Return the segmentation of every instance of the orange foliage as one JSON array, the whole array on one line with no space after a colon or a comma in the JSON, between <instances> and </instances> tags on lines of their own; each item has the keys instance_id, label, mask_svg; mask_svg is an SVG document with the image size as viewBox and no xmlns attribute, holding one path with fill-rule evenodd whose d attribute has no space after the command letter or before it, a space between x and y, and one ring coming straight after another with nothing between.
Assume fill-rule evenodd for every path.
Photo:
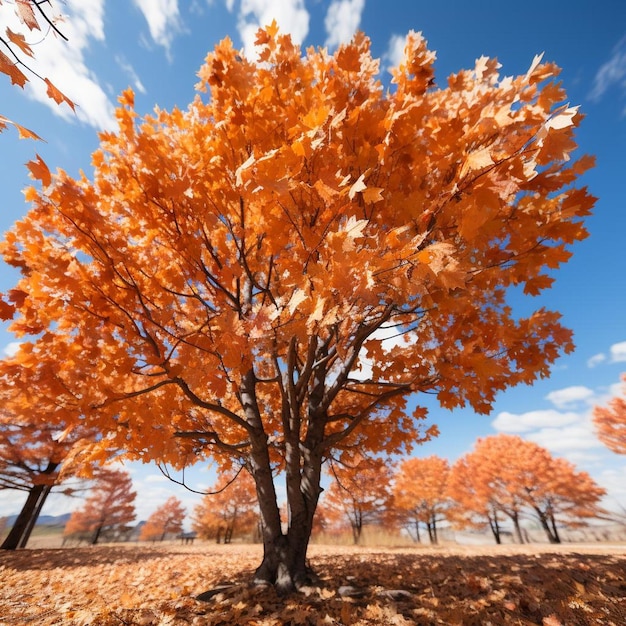
<instances>
[{"instance_id":1,"label":"orange foliage","mask_svg":"<svg viewBox=\"0 0 626 626\"><path fill-rule=\"evenodd\" d=\"M192 527L203 539L214 539L218 542L230 543L235 534L242 535L253 534L256 530L259 521L255 487L254 482L248 472L242 470L236 477L232 474L222 474L213 488L211 493L207 493L203 498L200 504L195 507L192 519Z\"/></svg>"},{"instance_id":2,"label":"orange foliage","mask_svg":"<svg viewBox=\"0 0 626 626\"><path fill-rule=\"evenodd\" d=\"M322 509L327 528L337 527L340 529L347 521L352 531L354 543L359 543L364 526L372 524L381 524L389 508L390 498L390 485L392 473L385 460L377 458L364 458L358 455L348 464L332 463L330 473L333 479L328 490L323 494Z\"/></svg>"},{"instance_id":3,"label":"orange foliage","mask_svg":"<svg viewBox=\"0 0 626 626\"><path fill-rule=\"evenodd\" d=\"M447 460L433 455L425 458L411 458L402 462L394 476L393 497L393 505L408 531L415 530L417 540L419 540L419 523L426 525L431 543L437 543L437 523L443 519L448 506L447 485L450 468Z\"/></svg>"},{"instance_id":4,"label":"orange foliage","mask_svg":"<svg viewBox=\"0 0 626 626\"><path fill-rule=\"evenodd\" d=\"M536 59L526 76L500 78L496 63L481 58L473 69L451 76L446 87L433 87L433 55L420 35L411 33L391 90L382 89L368 39L361 33L331 56L325 50L301 50L273 27L259 33L261 64L242 58L227 38L219 44L199 70L198 96L186 110L160 110L139 120L130 90L120 97L117 133L102 133L100 150L93 154L94 180L31 166L44 188L26 191L33 208L6 236L1 248L5 261L23 271L6 304L17 309L11 330L23 336L42 334L28 361L54 361L66 386L80 398L87 419L108 431L100 444L125 449L134 457L183 465L203 456L248 463L257 484L267 545L278 545L283 532L272 476L285 470L290 530L301 568L318 498L322 461L337 449L379 454L397 453L437 433L423 428L424 408L407 411L408 398L418 392L434 393L444 408L468 405L481 414L488 412L498 391L548 374L551 362L574 346L557 313L541 309L519 320L505 301L509 286L520 286L531 296L550 285L548 275L570 257L569 245L587 236L583 223L595 200L572 183L592 164L592 158L573 159L575 129L581 118L576 107L561 106L567 96L553 81L559 70Z\"/></svg>"},{"instance_id":5,"label":"orange foliage","mask_svg":"<svg viewBox=\"0 0 626 626\"><path fill-rule=\"evenodd\" d=\"M101 468L98 473L92 495L88 497L82 508L73 512L64 529L64 535L69 538L74 537L87 540L94 545L103 537L110 540L123 536L129 529L128 525L135 519L135 509L134 502L137 494L132 488L132 480L127 471Z\"/></svg>"},{"instance_id":6,"label":"orange foliage","mask_svg":"<svg viewBox=\"0 0 626 626\"><path fill-rule=\"evenodd\" d=\"M139 537L140 540L163 541L168 534L178 534L182 532L183 523L185 515L185 509L179 499L172 495L168 500L151 515L141 529Z\"/></svg>"},{"instance_id":7,"label":"orange foliage","mask_svg":"<svg viewBox=\"0 0 626 626\"><path fill-rule=\"evenodd\" d=\"M623 397L614 397L609 403L607 407L594 407L593 420L596 431L599 438L609 449L618 454L626 454L626 374L622 375L624 393L623 391Z\"/></svg>"},{"instance_id":8,"label":"orange foliage","mask_svg":"<svg viewBox=\"0 0 626 626\"><path fill-rule=\"evenodd\" d=\"M524 542L519 522L524 512L529 511L536 516L551 543L560 543L557 524L577 525L581 519L598 517L604 514L598 503L605 493L586 472L576 471L574 465L563 459L552 457L548 450L518 436L501 434L478 440L473 451L464 456L453 466L448 493L456 502L457 510L453 518L462 524L464 519L470 523L475 515L487 517L498 542L498 514L502 513L510 518L514 525L518 542Z\"/></svg>"},{"instance_id":9,"label":"orange foliage","mask_svg":"<svg viewBox=\"0 0 626 626\"><path fill-rule=\"evenodd\" d=\"M49 79L41 77L30 69L24 57L34 58L34 50L27 41L23 33L15 33L7 26L4 36L0 36L0 42L8 52L8 55L0 49L0 72L8 76L13 84L23 87L29 80L28 74L29 72L42 79L47 85L47 95L58 104L65 103L73 109L75 108L75 103L57 89ZM42 7L47 4L52 6L51 0L42 3L34 0L18 0L14 2L10 2L11 8L1 9L5 11L11 10L16 14L23 26L27 28L29 32L35 30L41 31L52 26L54 34L62 36L55 25L56 18L48 16ZM41 139L34 132L0 115L0 133L9 124L14 125L18 131L20 138L26 138ZM4 4L0 0L0 7Z\"/></svg>"}]
</instances>

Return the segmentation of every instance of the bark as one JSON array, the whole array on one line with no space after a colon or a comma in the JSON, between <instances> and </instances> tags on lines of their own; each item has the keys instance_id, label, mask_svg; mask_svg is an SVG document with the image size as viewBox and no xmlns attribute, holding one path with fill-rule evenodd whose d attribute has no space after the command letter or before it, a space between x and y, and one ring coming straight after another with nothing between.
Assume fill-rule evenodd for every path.
<instances>
[{"instance_id":1,"label":"bark","mask_svg":"<svg viewBox=\"0 0 626 626\"><path fill-rule=\"evenodd\" d=\"M494 517L488 516L490 528L494 537L496 544L500 545L502 543L500 529L497 517L494 513Z\"/></svg>"},{"instance_id":2,"label":"bark","mask_svg":"<svg viewBox=\"0 0 626 626\"><path fill-rule=\"evenodd\" d=\"M14 550L18 548L23 548L26 546L43 506L53 486L37 484L32 486L28 492L28 496L19 514L13 527L0 547L0 549ZM49 462L47 467L41 474L47 476L52 475L58 467L58 463Z\"/></svg>"},{"instance_id":3,"label":"bark","mask_svg":"<svg viewBox=\"0 0 626 626\"><path fill-rule=\"evenodd\" d=\"M52 485L44 485L37 502L35 509L28 522L19 544L19 548L25 548L38 519L42 509L52 489Z\"/></svg>"},{"instance_id":4,"label":"bark","mask_svg":"<svg viewBox=\"0 0 626 626\"><path fill-rule=\"evenodd\" d=\"M561 543L561 539L558 532L556 524L556 521L553 513L551 510L550 515L550 520L553 533L553 534L555 538L555 543Z\"/></svg>"},{"instance_id":5,"label":"bark","mask_svg":"<svg viewBox=\"0 0 626 626\"><path fill-rule=\"evenodd\" d=\"M523 544L525 543L523 535L521 529L519 521L519 512L515 511L509 515L513 522L515 533L518 543Z\"/></svg>"},{"instance_id":6,"label":"bark","mask_svg":"<svg viewBox=\"0 0 626 626\"><path fill-rule=\"evenodd\" d=\"M26 500L11 530L0 547L0 549L13 550L17 549L22 544L28 528L30 520L34 517L38 508L38 504L45 485L34 485L30 489Z\"/></svg>"},{"instance_id":7,"label":"bark","mask_svg":"<svg viewBox=\"0 0 626 626\"><path fill-rule=\"evenodd\" d=\"M540 522L542 527L544 530L548 539L549 543L554 544L562 543L557 531L555 521L553 516L551 515L551 519L552 525L549 524L548 514L536 506L533 506Z\"/></svg>"},{"instance_id":8,"label":"bark","mask_svg":"<svg viewBox=\"0 0 626 626\"><path fill-rule=\"evenodd\" d=\"M321 489L320 485L323 456L322 444L327 417L324 394L326 369L322 366L315 370L306 404L306 416L303 414L305 400L298 398L293 377L285 376L281 385L282 403L282 418L285 435L285 471L288 515L286 532L283 531L268 446L268 436L264 429L256 394L256 377L252 369L242 377L240 389L240 401L245 415L250 441L249 470L254 478L262 525L263 559L254 576L255 583L274 585L280 594L288 593L310 582L313 576L306 563L306 555L313 527L313 520ZM301 423L306 418L306 431ZM311 342L312 349L316 347L316 342ZM317 357L325 356L320 352ZM306 432L302 441L301 435Z\"/></svg>"}]
</instances>

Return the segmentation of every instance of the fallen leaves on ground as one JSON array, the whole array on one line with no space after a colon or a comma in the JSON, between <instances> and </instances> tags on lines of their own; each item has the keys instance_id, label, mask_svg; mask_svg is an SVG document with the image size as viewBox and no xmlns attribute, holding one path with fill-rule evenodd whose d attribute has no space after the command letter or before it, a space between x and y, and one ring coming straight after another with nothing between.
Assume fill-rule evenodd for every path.
<instances>
[{"instance_id":1,"label":"fallen leaves on ground","mask_svg":"<svg viewBox=\"0 0 626 626\"><path fill-rule=\"evenodd\" d=\"M407 625L416 624L475 625L504 624L552 626L589 625L617 626L626 623L626 547L552 547L522 546L385 549L311 546L310 563L321 579L320 585L281 599L272 589L251 587L247 583L261 557L261 546L171 544L128 544L77 548L24 550L0 554L0 624L46 626L73 624L77 626L224 625L278 626L315 625ZM212 589L216 591L209 601L198 601L195 596Z\"/></svg>"}]
</instances>

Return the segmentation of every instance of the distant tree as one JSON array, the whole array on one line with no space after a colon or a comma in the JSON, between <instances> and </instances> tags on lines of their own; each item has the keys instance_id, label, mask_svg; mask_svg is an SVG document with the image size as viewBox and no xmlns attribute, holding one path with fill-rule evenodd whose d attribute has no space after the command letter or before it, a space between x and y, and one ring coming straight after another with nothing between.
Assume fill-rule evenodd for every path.
<instances>
[{"instance_id":1,"label":"distant tree","mask_svg":"<svg viewBox=\"0 0 626 626\"><path fill-rule=\"evenodd\" d=\"M9 550L25 547L47 498L53 489L62 489L68 494L82 487L78 481L70 482L79 473L87 471L91 463L77 455L77 449L86 440L95 439L97 430L75 419L80 409L54 375L41 376L45 368L36 367L32 370L21 366L22 349L13 356L0 361L0 489L12 489L27 493L26 499L10 532L0 547Z\"/></svg>"},{"instance_id":2,"label":"distant tree","mask_svg":"<svg viewBox=\"0 0 626 626\"><path fill-rule=\"evenodd\" d=\"M450 503L447 513L448 520L456 527L482 529L487 525L491 531L497 544L501 544L502 540L501 527L501 511L491 492L488 481L478 480L476 473L480 468L476 466L477 459L471 455L466 455L455 462L451 468L447 485L447 493Z\"/></svg>"},{"instance_id":3,"label":"distant tree","mask_svg":"<svg viewBox=\"0 0 626 626\"><path fill-rule=\"evenodd\" d=\"M58 104L65 102L74 110L75 104L53 85L50 79L40 76L32 69L27 59L35 59L35 52L32 46L27 41L26 35L21 32L14 32L7 26L4 36L0 35L0 72L8 76L13 84L23 87L29 80L29 74L33 75L46 83L47 87L47 95ZM59 19L54 13L54 6L52 0L19 0L12 2L0 2L0 12L14 12L22 26L26 28L27 32L48 30L66 40L66 38L56 25ZM0 114L0 132L5 129L7 123L13 124L17 129L21 138L40 138L34 133ZM46 10L52 8L51 12Z\"/></svg>"},{"instance_id":4,"label":"distant tree","mask_svg":"<svg viewBox=\"0 0 626 626\"><path fill-rule=\"evenodd\" d=\"M265 548L254 577L287 592L310 580L306 556L325 462L355 448L365 455L399 454L435 433L422 425L427 411L413 400L429 393L445 408L468 406L479 413L488 413L499 391L546 376L557 357L574 346L557 313L541 308L521 318L509 303L511 292L536 295L552 285L554 271L571 257L570 246L588 235L583 224L595 200L575 182L594 162L588 157L574 158L576 127L582 118L555 79L559 69L537 57L523 76L499 76L497 61L482 57L471 67L435 84L434 55L420 34L410 32L390 89L384 89L368 38L362 32L332 53L311 47L304 52L273 24L257 32L258 62L243 58L228 38L218 44L199 71L199 93L185 110L159 111L140 119L130 89L121 95L117 131L101 134L101 148L92 156L93 172L75 177L40 166L31 171L42 184L24 193L31 207L0 244L4 260L22 273L5 302L15 310L12 332L41 336L46 345L41 357L56 363L70 389L81 389L86 418L108 431L98 445L114 443L136 457L181 465L191 454L246 463L255 479ZM287 520L281 517L277 478L286 482Z\"/></svg>"},{"instance_id":5,"label":"distant tree","mask_svg":"<svg viewBox=\"0 0 626 626\"><path fill-rule=\"evenodd\" d=\"M626 454L626 374L622 374L623 388L623 393L621 397L617 396L612 399L606 407L595 407L593 413L593 421L599 438L609 449L618 454Z\"/></svg>"},{"instance_id":6,"label":"distant tree","mask_svg":"<svg viewBox=\"0 0 626 626\"><path fill-rule=\"evenodd\" d=\"M132 488L132 480L129 473L123 470L117 470L103 467L99 471L92 495L87 498L82 508L73 512L65 527L64 535L70 539L74 534L83 537L88 537L91 544L97 544L103 535L109 538L113 538L129 530L128 525L133 522L136 516L134 503L136 498L136 493Z\"/></svg>"},{"instance_id":7,"label":"distant tree","mask_svg":"<svg viewBox=\"0 0 626 626\"><path fill-rule=\"evenodd\" d=\"M354 543L359 544L364 526L371 524L379 524L384 518L389 506L392 471L385 460L378 458L364 458L359 454L343 463L333 462L330 467L331 483L322 500L323 510L331 520L348 520L351 529Z\"/></svg>"},{"instance_id":8,"label":"distant tree","mask_svg":"<svg viewBox=\"0 0 626 626\"><path fill-rule=\"evenodd\" d=\"M573 464L565 459L552 457L547 450L529 443L533 455L529 472L534 472L534 477L525 486L527 505L532 509L546 534L550 543L560 543L559 526L578 526L583 524L585 520L602 517L608 514L600 507L600 501L607 491L597 484L587 472L577 470Z\"/></svg>"},{"instance_id":9,"label":"distant tree","mask_svg":"<svg viewBox=\"0 0 626 626\"><path fill-rule=\"evenodd\" d=\"M416 541L420 541L419 524L423 523L427 530L431 544L438 544L437 523L445 519L445 513L449 505L449 500L447 494L447 485L450 468L448 460L433 455L425 458L411 458L402 462L393 478L393 507L404 521L403 526L410 532L414 532Z\"/></svg>"},{"instance_id":10,"label":"distant tree","mask_svg":"<svg viewBox=\"0 0 626 626\"><path fill-rule=\"evenodd\" d=\"M230 473L222 474L209 493L205 495L200 503L195 507L192 518L192 527L201 538L214 539L218 542L230 543L235 534L243 534L253 532L258 523L258 506L254 482L247 471L243 470L237 475Z\"/></svg>"},{"instance_id":11,"label":"distant tree","mask_svg":"<svg viewBox=\"0 0 626 626\"><path fill-rule=\"evenodd\" d=\"M467 506L472 497L478 496L475 504L469 504L468 513L486 512L497 525L497 511L509 517L513 523L517 540L523 544L524 538L520 525L521 518L527 511L536 516L551 543L560 543L557 524L577 525L582 520L601 516L604 512L598 504L605 491L596 484L586 472L577 471L571 463L563 459L554 458L547 449L515 435L501 434L478 440L473 451L462 457L463 479L458 477L459 470L453 472L456 488L451 494L456 500L458 506ZM468 495L464 496L459 493L464 485L468 490Z\"/></svg>"},{"instance_id":12,"label":"distant tree","mask_svg":"<svg viewBox=\"0 0 626 626\"><path fill-rule=\"evenodd\" d=\"M142 527L139 536L139 540L159 541L163 541L168 534L180 534L182 530L185 513L185 509L181 501L173 495L166 502L153 513L150 516Z\"/></svg>"}]
</instances>

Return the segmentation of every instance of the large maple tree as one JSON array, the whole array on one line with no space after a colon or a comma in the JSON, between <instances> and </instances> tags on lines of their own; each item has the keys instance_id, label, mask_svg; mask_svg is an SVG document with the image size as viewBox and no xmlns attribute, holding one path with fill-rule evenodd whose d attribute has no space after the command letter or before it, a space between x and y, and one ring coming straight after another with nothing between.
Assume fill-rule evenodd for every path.
<instances>
[{"instance_id":1,"label":"large maple tree","mask_svg":"<svg viewBox=\"0 0 626 626\"><path fill-rule=\"evenodd\" d=\"M102 442L127 449L136 459L157 459L180 465L208 456L245 462L255 481L263 525L264 557L254 577L288 591L307 578L306 552L319 495L323 462L347 449L386 454L403 450L435 433L422 428L423 408L407 411L408 399L421 392L435 394L443 407L472 406L478 413L488 413L497 391L547 375L552 361L574 347L556 312L540 309L519 319L506 301L511 287L533 296L552 284L551 272L570 257L569 245L587 236L582 222L594 199L572 183L593 163L591 158L572 159L575 129L581 117L555 79L557 68L536 58L525 76L499 77L497 61L483 58L439 88L434 82L434 56L419 33L408 34L404 57L386 90L363 33L334 52L301 49L272 25L258 32L259 62L244 59L227 38L218 44L199 71L198 95L185 111L160 109L140 120L130 90L123 94L117 114L118 132L101 134L101 147L93 156L94 176L51 173L40 160L29 165L42 187L26 191L32 210L7 234L1 250L7 263L22 269L22 280L7 297L15 311L14 333L41 334L40 347L30 357L56 360L69 387L79 387L85 415L109 432ZM274 477L286 482L288 519L282 521Z\"/></svg>"}]
</instances>

